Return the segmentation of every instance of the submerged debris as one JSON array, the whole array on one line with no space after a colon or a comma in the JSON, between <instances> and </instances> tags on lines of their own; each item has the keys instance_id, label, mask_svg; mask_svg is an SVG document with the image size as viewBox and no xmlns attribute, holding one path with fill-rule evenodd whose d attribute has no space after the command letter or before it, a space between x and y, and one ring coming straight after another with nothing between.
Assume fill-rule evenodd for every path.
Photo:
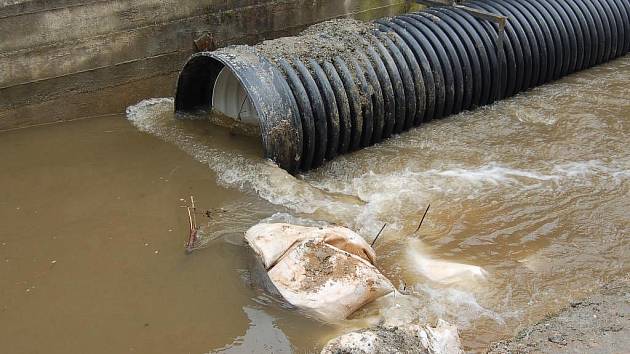
<instances>
[{"instance_id":1,"label":"submerged debris","mask_svg":"<svg viewBox=\"0 0 630 354\"><path fill-rule=\"evenodd\" d=\"M233 134L242 136L255 137L259 137L261 134L259 125L254 125L250 123L243 122L239 119L234 119L222 113L216 109L212 109L211 114L208 115L210 123L214 125L222 127L227 129Z\"/></svg>"}]
</instances>

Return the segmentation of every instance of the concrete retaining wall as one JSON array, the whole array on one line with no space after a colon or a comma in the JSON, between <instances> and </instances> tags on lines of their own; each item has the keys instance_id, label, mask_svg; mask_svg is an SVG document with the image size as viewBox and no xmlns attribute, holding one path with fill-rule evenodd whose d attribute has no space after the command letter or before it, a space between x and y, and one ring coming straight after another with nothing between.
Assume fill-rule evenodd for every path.
<instances>
[{"instance_id":1,"label":"concrete retaining wall","mask_svg":"<svg viewBox=\"0 0 630 354\"><path fill-rule=\"evenodd\" d=\"M236 43L253 43L264 39L294 34L310 24L333 18L346 16L367 19L396 14L406 10L406 0L128 0L0 0L0 130L9 129L50 122L119 113L127 106L145 97L172 95L177 72L194 48L193 40L208 32L218 46Z\"/></svg>"}]
</instances>

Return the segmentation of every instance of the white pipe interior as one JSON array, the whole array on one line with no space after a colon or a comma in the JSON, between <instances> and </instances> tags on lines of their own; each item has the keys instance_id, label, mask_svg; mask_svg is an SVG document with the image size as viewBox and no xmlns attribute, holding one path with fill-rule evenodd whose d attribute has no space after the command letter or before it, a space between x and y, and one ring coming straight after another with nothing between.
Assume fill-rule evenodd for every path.
<instances>
[{"instance_id":1,"label":"white pipe interior","mask_svg":"<svg viewBox=\"0 0 630 354\"><path fill-rule=\"evenodd\" d=\"M212 99L212 108L226 116L245 124L259 126L259 119L248 95L235 75L227 67L223 67L218 75L214 85Z\"/></svg>"}]
</instances>

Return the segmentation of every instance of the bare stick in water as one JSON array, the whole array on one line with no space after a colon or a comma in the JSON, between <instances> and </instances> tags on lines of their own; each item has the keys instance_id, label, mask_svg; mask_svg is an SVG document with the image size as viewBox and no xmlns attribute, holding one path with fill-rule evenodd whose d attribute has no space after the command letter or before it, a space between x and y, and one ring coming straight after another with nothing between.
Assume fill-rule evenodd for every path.
<instances>
[{"instance_id":1,"label":"bare stick in water","mask_svg":"<svg viewBox=\"0 0 630 354\"><path fill-rule=\"evenodd\" d=\"M196 208L194 200L194 198L191 194L190 198L191 200L191 205L193 212L193 225L195 229L197 228L196 219Z\"/></svg>"},{"instance_id":2,"label":"bare stick in water","mask_svg":"<svg viewBox=\"0 0 630 354\"><path fill-rule=\"evenodd\" d=\"M191 208L189 207L187 207L187 210L189 218L189 228L190 230L194 229L194 225L191 212Z\"/></svg>"},{"instance_id":3,"label":"bare stick in water","mask_svg":"<svg viewBox=\"0 0 630 354\"><path fill-rule=\"evenodd\" d=\"M191 207L187 206L187 210L189 218L189 238L186 247L186 253L189 254L193 252L197 239L197 233L198 229L196 223L195 211L196 209L194 203L194 199L192 195L190 198L193 211L191 213Z\"/></svg>"},{"instance_id":4,"label":"bare stick in water","mask_svg":"<svg viewBox=\"0 0 630 354\"><path fill-rule=\"evenodd\" d=\"M429 204L426 209L422 218L417 228L414 233L414 234L418 232L421 227L426 216L429 210L430 206L430 204Z\"/></svg>"},{"instance_id":5,"label":"bare stick in water","mask_svg":"<svg viewBox=\"0 0 630 354\"><path fill-rule=\"evenodd\" d=\"M371 244L371 247L373 247L375 243L387 225L387 223L385 223L380 230L374 239Z\"/></svg>"}]
</instances>

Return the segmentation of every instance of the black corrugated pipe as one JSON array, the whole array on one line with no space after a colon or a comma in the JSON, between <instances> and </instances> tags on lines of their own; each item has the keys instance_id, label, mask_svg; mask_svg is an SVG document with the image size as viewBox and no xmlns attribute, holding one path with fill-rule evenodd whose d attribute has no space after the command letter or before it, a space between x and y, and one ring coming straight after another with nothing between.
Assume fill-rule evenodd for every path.
<instances>
[{"instance_id":1,"label":"black corrugated pipe","mask_svg":"<svg viewBox=\"0 0 630 354\"><path fill-rule=\"evenodd\" d=\"M214 110L233 119L259 128L266 156L291 173L312 169L338 155L368 146L427 121L474 108L626 54L630 49L630 0L474 0L463 4L468 7L504 16L508 18L502 43L496 40L499 32L497 25L474 16L458 7L444 6L367 23L350 20L331 21L313 26L298 36L263 42L256 46L232 46L212 52L197 53L190 58L179 76L175 102L175 111Z\"/></svg>"}]
</instances>

